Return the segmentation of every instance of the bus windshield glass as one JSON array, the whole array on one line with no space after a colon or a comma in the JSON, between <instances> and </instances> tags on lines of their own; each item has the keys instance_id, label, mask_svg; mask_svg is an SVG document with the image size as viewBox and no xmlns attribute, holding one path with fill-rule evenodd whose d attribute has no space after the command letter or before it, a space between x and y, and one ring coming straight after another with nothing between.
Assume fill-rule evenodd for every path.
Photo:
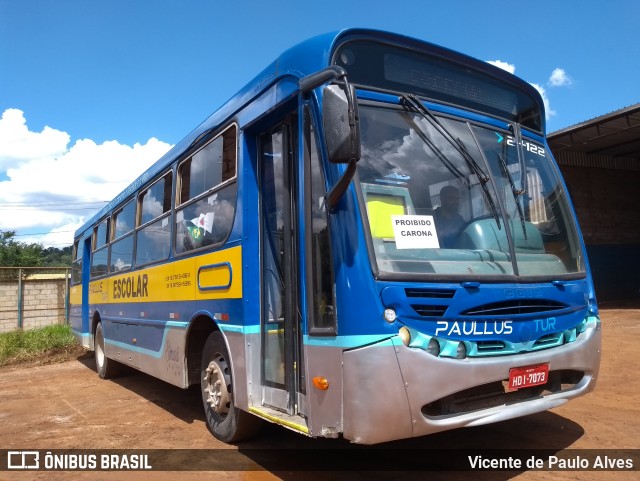
<instances>
[{"instance_id":1,"label":"bus windshield glass","mask_svg":"<svg viewBox=\"0 0 640 481\"><path fill-rule=\"evenodd\" d=\"M442 117L431 122L425 115L405 109L366 105L360 105L362 143L362 157L358 164L358 178L376 266L381 275L388 273L410 277L417 274L479 278L508 276L561 278L566 275L582 274L585 270L577 234L562 184L544 146L529 139L517 140L512 131L500 130Z\"/></svg>"}]
</instances>

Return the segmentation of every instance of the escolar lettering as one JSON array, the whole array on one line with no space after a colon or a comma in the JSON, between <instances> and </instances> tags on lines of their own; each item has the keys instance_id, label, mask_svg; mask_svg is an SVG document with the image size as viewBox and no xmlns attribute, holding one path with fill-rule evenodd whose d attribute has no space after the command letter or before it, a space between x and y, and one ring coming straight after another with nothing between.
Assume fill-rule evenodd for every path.
<instances>
[{"instance_id":1,"label":"escolar lettering","mask_svg":"<svg viewBox=\"0 0 640 481\"><path fill-rule=\"evenodd\" d=\"M114 299L129 298L148 297L148 278L147 274L141 274L143 275L131 276L126 278L114 280L113 289L113 295Z\"/></svg>"}]
</instances>

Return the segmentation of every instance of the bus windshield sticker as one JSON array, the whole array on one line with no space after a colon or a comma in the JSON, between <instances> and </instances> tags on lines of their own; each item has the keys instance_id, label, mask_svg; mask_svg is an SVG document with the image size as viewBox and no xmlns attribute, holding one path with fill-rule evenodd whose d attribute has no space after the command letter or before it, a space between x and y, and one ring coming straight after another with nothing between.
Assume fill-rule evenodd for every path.
<instances>
[{"instance_id":1,"label":"bus windshield sticker","mask_svg":"<svg viewBox=\"0 0 640 481\"><path fill-rule=\"evenodd\" d=\"M392 220L393 230L397 249L415 249L438 248L440 247L434 221L433 216L429 215L393 215Z\"/></svg>"}]
</instances>

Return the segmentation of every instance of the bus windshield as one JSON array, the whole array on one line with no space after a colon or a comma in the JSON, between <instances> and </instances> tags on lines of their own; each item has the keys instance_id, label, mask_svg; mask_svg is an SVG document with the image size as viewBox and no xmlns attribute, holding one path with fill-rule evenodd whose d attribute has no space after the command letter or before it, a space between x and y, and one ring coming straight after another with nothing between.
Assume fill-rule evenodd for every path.
<instances>
[{"instance_id":1,"label":"bus windshield","mask_svg":"<svg viewBox=\"0 0 640 481\"><path fill-rule=\"evenodd\" d=\"M555 278L584 273L583 257L565 193L551 158L543 145L530 139L522 139L511 130L500 130L443 117L431 121L419 113L390 106L360 105L362 157L358 164L358 176L375 263L379 274L412 275L462 276L466 279L510 276Z\"/></svg>"}]
</instances>

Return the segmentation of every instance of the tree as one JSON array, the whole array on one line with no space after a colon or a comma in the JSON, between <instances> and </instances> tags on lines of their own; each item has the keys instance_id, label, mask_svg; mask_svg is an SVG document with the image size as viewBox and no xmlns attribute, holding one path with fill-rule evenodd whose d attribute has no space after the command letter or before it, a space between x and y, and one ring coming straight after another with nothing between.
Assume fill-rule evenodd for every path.
<instances>
[{"instance_id":1,"label":"tree","mask_svg":"<svg viewBox=\"0 0 640 481\"><path fill-rule=\"evenodd\" d=\"M60 249L53 247L49 247L44 249L43 253L44 257L42 266L47 267L68 267L71 265L72 245L64 248Z\"/></svg>"},{"instance_id":2,"label":"tree","mask_svg":"<svg viewBox=\"0 0 640 481\"><path fill-rule=\"evenodd\" d=\"M42 245L33 243L29 244L15 240L15 231L0 231L0 267L38 267L43 264L44 252Z\"/></svg>"}]
</instances>

